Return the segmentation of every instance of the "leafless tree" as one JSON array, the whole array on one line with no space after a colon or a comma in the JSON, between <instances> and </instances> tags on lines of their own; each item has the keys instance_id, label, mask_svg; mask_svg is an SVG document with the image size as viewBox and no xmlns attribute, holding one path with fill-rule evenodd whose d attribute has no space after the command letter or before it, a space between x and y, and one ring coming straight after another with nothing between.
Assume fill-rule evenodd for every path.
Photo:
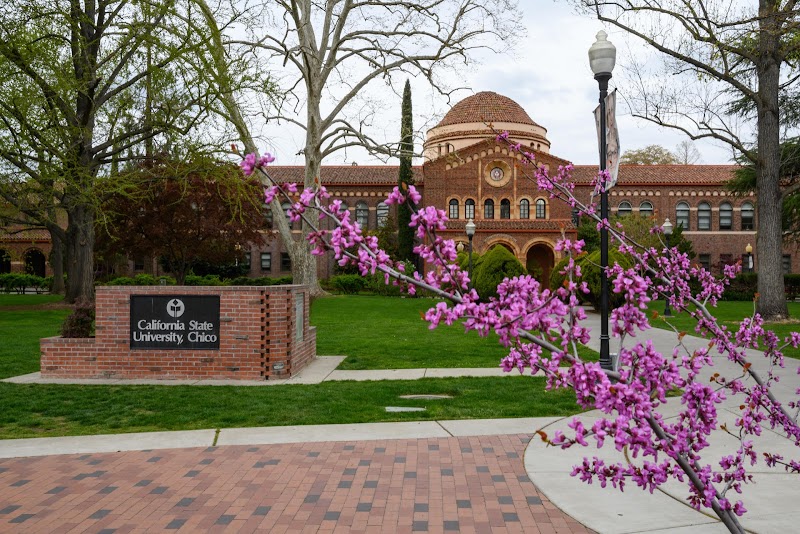
<instances>
[{"instance_id":1,"label":"leafless tree","mask_svg":"<svg viewBox=\"0 0 800 534\"><path fill-rule=\"evenodd\" d=\"M677 144L673 153L676 158L678 164L691 165L700 162L701 158L701 154L692 141L688 140L684 140Z\"/></svg>"},{"instance_id":2,"label":"leafless tree","mask_svg":"<svg viewBox=\"0 0 800 534\"><path fill-rule=\"evenodd\" d=\"M326 0L277 0L264 5L265 27L254 27L249 41L230 41L227 46L247 44L254 46L268 61L267 65L281 81L285 97L275 113L267 114L266 118L296 125L304 129L305 187L318 185L322 160L337 151L354 146L364 147L374 153L390 156L397 153L400 141L387 142L374 139L367 131L371 120L381 120L381 103L370 96L379 84L390 85L399 94L406 76L423 76L439 93L448 94L452 90L443 80L442 74L448 70L468 68L479 49L506 49L523 31L516 16L516 0ZM305 240L295 241L290 231L279 226L279 231L292 259L294 280L311 286L314 292L319 291L315 261ZM396 88L393 77L402 74Z\"/></svg>"},{"instance_id":3,"label":"leafless tree","mask_svg":"<svg viewBox=\"0 0 800 534\"><path fill-rule=\"evenodd\" d=\"M781 121L779 97L797 87L800 19L796 0L761 0L756 4L709 0L580 0L581 5L600 20L635 37L662 58L661 70L654 72L643 66L633 69L632 87L625 87L634 116L685 132L691 139L710 138L726 143L754 164L757 176L758 206L757 252L759 256L758 310L765 318L778 319L788 317L781 266L782 242L780 211L773 208L780 203L779 177Z\"/></svg>"}]
</instances>

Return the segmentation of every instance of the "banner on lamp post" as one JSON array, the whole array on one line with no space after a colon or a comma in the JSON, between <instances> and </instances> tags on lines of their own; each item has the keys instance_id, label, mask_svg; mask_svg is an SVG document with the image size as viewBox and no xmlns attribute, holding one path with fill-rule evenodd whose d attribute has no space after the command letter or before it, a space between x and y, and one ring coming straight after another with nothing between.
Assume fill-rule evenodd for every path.
<instances>
[{"instance_id":1,"label":"banner on lamp post","mask_svg":"<svg viewBox=\"0 0 800 534\"><path fill-rule=\"evenodd\" d=\"M618 178L620 153L618 131L615 118L616 98L616 89L605 97L606 123L606 168L610 174L610 179L606 186L607 190L614 186ZM598 137L598 146L600 149L602 143L600 112L601 106L598 105L594 112Z\"/></svg>"}]
</instances>

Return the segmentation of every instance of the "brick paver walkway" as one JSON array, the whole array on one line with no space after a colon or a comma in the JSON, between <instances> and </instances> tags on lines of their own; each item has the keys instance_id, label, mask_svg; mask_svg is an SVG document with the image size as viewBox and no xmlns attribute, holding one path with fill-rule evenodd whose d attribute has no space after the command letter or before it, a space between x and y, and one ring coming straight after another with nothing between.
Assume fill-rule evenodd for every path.
<instances>
[{"instance_id":1,"label":"brick paver walkway","mask_svg":"<svg viewBox=\"0 0 800 534\"><path fill-rule=\"evenodd\" d=\"M589 532L542 497L525 473L521 456L530 435L508 435L463 438L337 442L256 446L238 446L59 456L0 460L0 532L48 533L57 532L121 533L126 532L382 532L489 532L568 533Z\"/></svg>"}]
</instances>

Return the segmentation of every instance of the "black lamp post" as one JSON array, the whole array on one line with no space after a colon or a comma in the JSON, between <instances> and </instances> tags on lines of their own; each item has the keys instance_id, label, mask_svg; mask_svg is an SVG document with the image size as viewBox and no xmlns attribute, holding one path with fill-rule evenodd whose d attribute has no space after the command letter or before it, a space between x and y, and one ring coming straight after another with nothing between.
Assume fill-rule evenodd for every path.
<instances>
[{"instance_id":1,"label":"black lamp post","mask_svg":"<svg viewBox=\"0 0 800 534\"><path fill-rule=\"evenodd\" d=\"M752 253L753 249L752 244L748 243L745 249L747 256L747 270L746 272L752 273L754 269L753 268Z\"/></svg>"},{"instance_id":2,"label":"black lamp post","mask_svg":"<svg viewBox=\"0 0 800 534\"><path fill-rule=\"evenodd\" d=\"M468 237L469 244L468 249L468 273L470 280L470 287L474 286L473 285L472 278L472 262L473 240L474 235L476 230L476 226L472 219L470 218L465 226L465 231Z\"/></svg>"},{"instance_id":3,"label":"black lamp post","mask_svg":"<svg viewBox=\"0 0 800 534\"><path fill-rule=\"evenodd\" d=\"M663 224L662 229L666 239L666 245L669 255L670 245L670 239L673 230L673 226L668 217ZM669 301L669 297L665 294L665 306L664 317L672 317Z\"/></svg>"},{"instance_id":4,"label":"black lamp post","mask_svg":"<svg viewBox=\"0 0 800 534\"><path fill-rule=\"evenodd\" d=\"M606 170L607 152L606 117L606 105L605 101L608 93L608 83L611 78L615 62L616 50L613 44L607 40L607 34L602 30L596 34L597 41L593 43L588 52L591 69L599 85L600 123L600 171ZM604 225L601 229L601 264L600 268L601 306L600 366L606 370L614 370L614 363L610 355L609 334L609 301L607 275L608 259L608 231ZM600 216L605 222L609 217L607 189L605 183L601 189L601 205Z\"/></svg>"}]
</instances>

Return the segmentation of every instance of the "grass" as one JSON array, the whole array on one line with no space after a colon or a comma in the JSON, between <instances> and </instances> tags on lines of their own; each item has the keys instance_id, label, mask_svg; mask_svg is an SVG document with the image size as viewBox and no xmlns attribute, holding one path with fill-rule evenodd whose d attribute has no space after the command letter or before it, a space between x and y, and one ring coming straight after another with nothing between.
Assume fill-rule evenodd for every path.
<instances>
[{"instance_id":1,"label":"grass","mask_svg":"<svg viewBox=\"0 0 800 534\"><path fill-rule=\"evenodd\" d=\"M0 383L0 439L34 437L234 427L507 417L565 416L579 411L571 391L545 392L543 378L512 376L498 378L454 378L369 382L327 382L320 384L271 387L45 385ZM318 327L318 354L348 354L352 351L360 365L386 369L405 361L407 367L496 366L504 352L495 339L463 334L461 327L443 327L431 333L418 314L433 303L429 300L368 297L334 297L316 300L312 309L313 321ZM29 295L0 295L0 379L39 370L39 338L57 334L68 309L52 307L58 297ZM454 398L434 401L404 400L398 396L410 394L448 394ZM385 406L426 406L426 412L386 413Z\"/></svg>"},{"instance_id":2,"label":"grass","mask_svg":"<svg viewBox=\"0 0 800 534\"><path fill-rule=\"evenodd\" d=\"M710 306L709 311L716 317L719 322L730 330L737 330L742 318L752 316L754 309L753 301L720 301L715 308ZM766 329L774 332L782 339L792 332L800 331L800 322L794 322L800 320L800 303L790 302L788 306L790 316L795 321L776 323L769 323L765 325ZM673 317L667 321L680 332L685 332L691 335L695 335L696 321L687 312L677 313L673 311ZM663 317L664 309L664 300L654 301L649 304L650 311L659 313L659 317L655 319L649 316L652 327L672 330ZM785 356L800 359L800 350L787 347L784 351Z\"/></svg>"},{"instance_id":3,"label":"grass","mask_svg":"<svg viewBox=\"0 0 800 534\"><path fill-rule=\"evenodd\" d=\"M319 424L506 417L530 417L568 415L579 412L572 393L564 390L544 393L543 379L524 376L510 376L497 378L450 378L407 381L353 382L326 382L314 385L291 385L275 387L197 386L86 386L82 385L0 384L3 409L0 413L0 439L31 437L260 426ZM431 401L399 399L400 394L448 394L454 398ZM426 412L386 413L385 406L415 406L428 408Z\"/></svg>"},{"instance_id":4,"label":"grass","mask_svg":"<svg viewBox=\"0 0 800 534\"><path fill-rule=\"evenodd\" d=\"M436 304L436 300L424 298L392 298L372 296L332 296L315 300L311 310L311 323L317 327L317 353L321 355L347 355L339 369L351 370L378 369L438 368L466 368L497 367L500 361L509 351L500 344L496 333L481 338L475 331L465 333L461 325L442 325L431 331L422 315ZM598 360L597 352L582 346L579 352L584 359Z\"/></svg>"}]
</instances>

